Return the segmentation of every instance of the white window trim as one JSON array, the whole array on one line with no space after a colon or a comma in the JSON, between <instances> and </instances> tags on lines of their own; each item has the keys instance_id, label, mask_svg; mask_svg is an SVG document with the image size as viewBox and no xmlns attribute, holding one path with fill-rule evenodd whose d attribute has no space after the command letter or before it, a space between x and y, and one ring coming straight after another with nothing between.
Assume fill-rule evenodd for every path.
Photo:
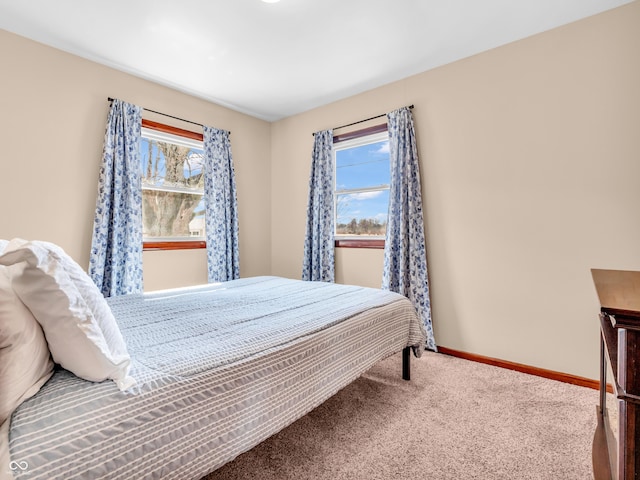
<instances>
[{"instance_id":1,"label":"white window trim","mask_svg":"<svg viewBox=\"0 0 640 480\"><path fill-rule=\"evenodd\" d=\"M180 136L173 134L151 129L146 127L142 127L141 136L150 139L167 143L172 143L183 146L200 150L204 150L203 142L198 140Z\"/></svg>"}]
</instances>

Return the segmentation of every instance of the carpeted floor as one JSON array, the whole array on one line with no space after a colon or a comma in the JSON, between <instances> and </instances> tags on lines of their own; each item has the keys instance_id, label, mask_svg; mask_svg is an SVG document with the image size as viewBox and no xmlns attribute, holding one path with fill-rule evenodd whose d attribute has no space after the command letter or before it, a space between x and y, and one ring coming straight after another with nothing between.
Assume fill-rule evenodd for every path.
<instances>
[{"instance_id":1,"label":"carpeted floor","mask_svg":"<svg viewBox=\"0 0 640 480\"><path fill-rule=\"evenodd\" d=\"M425 351L421 359L412 358L412 381L401 381L401 357L397 355L380 362L364 375L304 417L266 441L207 476L205 480L302 480L477 479L526 479L555 480L591 479L591 444L596 422L597 391Z\"/></svg>"}]
</instances>

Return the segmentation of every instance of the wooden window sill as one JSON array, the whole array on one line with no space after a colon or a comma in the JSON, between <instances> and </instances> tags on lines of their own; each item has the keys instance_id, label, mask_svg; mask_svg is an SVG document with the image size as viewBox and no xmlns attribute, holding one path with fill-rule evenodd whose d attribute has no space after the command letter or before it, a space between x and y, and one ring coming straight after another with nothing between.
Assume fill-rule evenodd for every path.
<instances>
[{"instance_id":1,"label":"wooden window sill","mask_svg":"<svg viewBox=\"0 0 640 480\"><path fill-rule=\"evenodd\" d=\"M384 249L385 243L385 239L339 239L335 241L335 248L363 248L380 249Z\"/></svg>"},{"instance_id":2,"label":"wooden window sill","mask_svg":"<svg viewBox=\"0 0 640 480\"><path fill-rule=\"evenodd\" d=\"M206 242L202 240L195 241L147 241L143 242L143 251L175 250L196 249L201 249L206 248Z\"/></svg>"}]
</instances>

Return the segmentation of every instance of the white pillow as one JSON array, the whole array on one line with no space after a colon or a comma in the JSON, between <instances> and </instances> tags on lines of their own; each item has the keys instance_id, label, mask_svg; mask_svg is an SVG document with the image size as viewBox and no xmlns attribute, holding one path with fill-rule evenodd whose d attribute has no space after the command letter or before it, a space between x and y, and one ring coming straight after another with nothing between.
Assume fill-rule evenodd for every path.
<instances>
[{"instance_id":1,"label":"white pillow","mask_svg":"<svg viewBox=\"0 0 640 480\"><path fill-rule=\"evenodd\" d=\"M41 327L31 313L14 292L11 285L10 270L16 269L15 273L20 274L21 267L17 265L13 267L0 266L0 425L9 418L12 412L25 400L33 396L51 376L53 372L53 364L47 344ZM0 239L0 252L4 249Z\"/></svg>"},{"instance_id":2,"label":"white pillow","mask_svg":"<svg viewBox=\"0 0 640 480\"><path fill-rule=\"evenodd\" d=\"M80 266L59 247L47 242L12 239L0 257L0 265L11 265L26 262L22 275L12 278L13 289L33 314L42 327L54 361L81 378L97 382L112 378L121 390L125 390L135 384L135 380L129 376L130 357L116 321L106 301L93 282Z\"/></svg>"}]
</instances>

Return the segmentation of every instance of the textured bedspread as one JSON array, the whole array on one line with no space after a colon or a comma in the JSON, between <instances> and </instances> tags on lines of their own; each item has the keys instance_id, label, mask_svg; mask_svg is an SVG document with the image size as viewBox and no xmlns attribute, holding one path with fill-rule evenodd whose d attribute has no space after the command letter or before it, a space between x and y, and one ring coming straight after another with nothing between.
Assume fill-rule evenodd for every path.
<instances>
[{"instance_id":1,"label":"textured bedspread","mask_svg":"<svg viewBox=\"0 0 640 480\"><path fill-rule=\"evenodd\" d=\"M213 285L114 298L108 300L121 329L132 359L132 374L138 385L127 392L120 392L113 382L92 383L79 379L66 371L58 370L42 390L13 413L9 441L11 460L28 467L15 477L29 479L130 479L155 478L198 479L300 418L363 373L379 360L408 346L416 346L417 355L424 349L425 333L410 302L400 295L367 288L290 280L274 277L256 277Z\"/></svg>"}]
</instances>

